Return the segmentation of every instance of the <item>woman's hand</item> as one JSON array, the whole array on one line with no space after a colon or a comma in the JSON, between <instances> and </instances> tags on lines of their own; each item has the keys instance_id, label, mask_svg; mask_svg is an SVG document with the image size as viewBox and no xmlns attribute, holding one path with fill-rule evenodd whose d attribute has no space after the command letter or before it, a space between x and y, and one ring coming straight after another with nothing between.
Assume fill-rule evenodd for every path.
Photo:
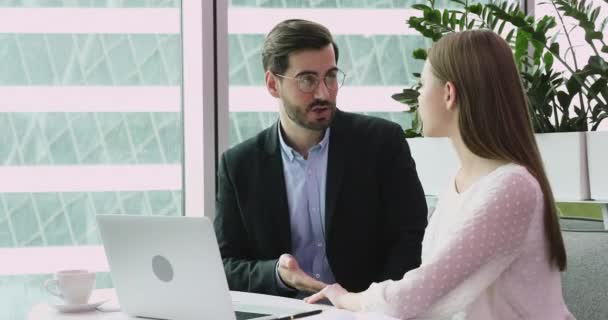
<instances>
[{"instance_id":1,"label":"woman's hand","mask_svg":"<svg viewBox=\"0 0 608 320\"><path fill-rule=\"evenodd\" d=\"M304 299L305 302L312 304L324 299L328 299L335 307L352 311L360 311L361 307L359 299L360 299L359 294L355 293L351 293L346 290L338 284L333 284L327 286L319 292L312 295Z\"/></svg>"}]
</instances>

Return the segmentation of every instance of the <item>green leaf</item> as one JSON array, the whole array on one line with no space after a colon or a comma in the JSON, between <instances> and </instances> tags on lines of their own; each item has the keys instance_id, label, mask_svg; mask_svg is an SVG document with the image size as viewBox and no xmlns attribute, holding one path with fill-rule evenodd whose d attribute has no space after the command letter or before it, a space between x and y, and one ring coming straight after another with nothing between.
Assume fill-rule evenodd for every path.
<instances>
[{"instance_id":1,"label":"green leaf","mask_svg":"<svg viewBox=\"0 0 608 320\"><path fill-rule=\"evenodd\" d=\"M528 43L529 41L527 33L523 32L520 28L517 31L515 43L515 59L519 66L520 64L523 56L527 55L528 49Z\"/></svg>"},{"instance_id":2,"label":"green leaf","mask_svg":"<svg viewBox=\"0 0 608 320\"><path fill-rule=\"evenodd\" d=\"M605 61L602 57L598 56L591 56L588 61L588 65L587 67L591 68L597 74L603 74L604 76L608 76L608 62Z\"/></svg>"},{"instance_id":3,"label":"green leaf","mask_svg":"<svg viewBox=\"0 0 608 320\"><path fill-rule=\"evenodd\" d=\"M535 65L540 65L543 52L543 44L539 42L533 42L534 52L534 53L533 57Z\"/></svg>"},{"instance_id":4,"label":"green leaf","mask_svg":"<svg viewBox=\"0 0 608 320\"><path fill-rule=\"evenodd\" d=\"M440 33L434 33L432 37L431 38L433 42L437 42L442 36L442 34Z\"/></svg>"},{"instance_id":5,"label":"green leaf","mask_svg":"<svg viewBox=\"0 0 608 320\"><path fill-rule=\"evenodd\" d=\"M608 118L608 114L601 114L594 122L594 124L592 128L592 131L598 130L597 129L601 123L604 119Z\"/></svg>"},{"instance_id":6,"label":"green leaf","mask_svg":"<svg viewBox=\"0 0 608 320\"><path fill-rule=\"evenodd\" d=\"M464 14L460 17L460 21L458 23L460 32L461 31L466 30L464 29L465 27L465 14Z\"/></svg>"},{"instance_id":7,"label":"green leaf","mask_svg":"<svg viewBox=\"0 0 608 320\"><path fill-rule=\"evenodd\" d=\"M547 99L543 99L542 103L540 104L541 110L544 116L548 118L550 118L551 117L553 113L553 109L551 104L547 103Z\"/></svg>"},{"instance_id":8,"label":"green leaf","mask_svg":"<svg viewBox=\"0 0 608 320\"><path fill-rule=\"evenodd\" d=\"M451 2L454 2L462 5L463 6L467 5L466 4L464 1L460 0L451 0Z\"/></svg>"},{"instance_id":9,"label":"green leaf","mask_svg":"<svg viewBox=\"0 0 608 320\"><path fill-rule=\"evenodd\" d=\"M601 108L597 107L593 108L592 107L591 114L591 119L596 119L599 114L603 111ZM592 101L587 102L590 104L591 104Z\"/></svg>"},{"instance_id":10,"label":"green leaf","mask_svg":"<svg viewBox=\"0 0 608 320\"><path fill-rule=\"evenodd\" d=\"M536 32L531 32L532 38L534 40L539 43L544 44L547 40L546 36L544 31L534 31Z\"/></svg>"},{"instance_id":11,"label":"green leaf","mask_svg":"<svg viewBox=\"0 0 608 320\"><path fill-rule=\"evenodd\" d=\"M413 129L408 129L404 131L405 138L415 138L422 137L421 133Z\"/></svg>"},{"instance_id":12,"label":"green leaf","mask_svg":"<svg viewBox=\"0 0 608 320\"><path fill-rule=\"evenodd\" d=\"M573 76L566 82L566 86L568 91L571 96L573 96L579 92L580 92L581 87L580 83L576 80L574 76Z\"/></svg>"},{"instance_id":13,"label":"green leaf","mask_svg":"<svg viewBox=\"0 0 608 320\"><path fill-rule=\"evenodd\" d=\"M551 70L553 65L554 59L553 54L549 52L546 52L543 57L544 66L547 71Z\"/></svg>"},{"instance_id":14,"label":"green leaf","mask_svg":"<svg viewBox=\"0 0 608 320\"><path fill-rule=\"evenodd\" d=\"M563 91L559 91L557 94L557 98L561 107L563 107L563 109L568 109L568 107L570 104L573 97Z\"/></svg>"},{"instance_id":15,"label":"green leaf","mask_svg":"<svg viewBox=\"0 0 608 320\"><path fill-rule=\"evenodd\" d=\"M411 8L426 12L427 11L431 11L432 9L432 8L426 5L422 4L415 4L411 6Z\"/></svg>"},{"instance_id":16,"label":"green leaf","mask_svg":"<svg viewBox=\"0 0 608 320\"><path fill-rule=\"evenodd\" d=\"M604 19L600 25L599 31L600 29L600 31L604 31L604 30L608 24L608 17L604 18Z\"/></svg>"},{"instance_id":17,"label":"green leaf","mask_svg":"<svg viewBox=\"0 0 608 320\"><path fill-rule=\"evenodd\" d=\"M413 16L408 18L407 23L410 27L415 28L420 27L422 18L417 17Z\"/></svg>"},{"instance_id":18,"label":"green leaf","mask_svg":"<svg viewBox=\"0 0 608 320\"><path fill-rule=\"evenodd\" d=\"M419 91L412 89L405 89L400 93L394 94L390 97L395 100L401 103L407 104L416 103L419 95Z\"/></svg>"},{"instance_id":19,"label":"green leaf","mask_svg":"<svg viewBox=\"0 0 608 320\"><path fill-rule=\"evenodd\" d=\"M603 36L604 35L600 32L594 31L596 32L592 32L592 38L596 40L602 40Z\"/></svg>"},{"instance_id":20,"label":"green leaf","mask_svg":"<svg viewBox=\"0 0 608 320\"><path fill-rule=\"evenodd\" d=\"M555 42L550 45L550 49L549 50L554 54L559 56L559 43Z\"/></svg>"},{"instance_id":21,"label":"green leaf","mask_svg":"<svg viewBox=\"0 0 608 320\"><path fill-rule=\"evenodd\" d=\"M494 18L491 23L490 26L491 30L496 30L496 27L499 20L498 18Z\"/></svg>"},{"instance_id":22,"label":"green leaf","mask_svg":"<svg viewBox=\"0 0 608 320\"><path fill-rule=\"evenodd\" d=\"M511 43L513 35L515 31L515 29L512 29L507 35L505 38L505 40L509 43Z\"/></svg>"},{"instance_id":23,"label":"green leaf","mask_svg":"<svg viewBox=\"0 0 608 320\"><path fill-rule=\"evenodd\" d=\"M506 25L507 21L505 20L503 21L501 22L503 23L501 23L497 32L498 34L502 34L503 32L503 30Z\"/></svg>"},{"instance_id":24,"label":"green leaf","mask_svg":"<svg viewBox=\"0 0 608 320\"><path fill-rule=\"evenodd\" d=\"M537 23L536 28L536 32L539 33L546 34L550 29L555 27L557 25L554 18L550 16L543 16Z\"/></svg>"},{"instance_id":25,"label":"green leaf","mask_svg":"<svg viewBox=\"0 0 608 320\"><path fill-rule=\"evenodd\" d=\"M427 52L426 50L421 48L418 48L414 50L412 54L414 58L414 59L421 60L426 60L427 56Z\"/></svg>"},{"instance_id":26,"label":"green leaf","mask_svg":"<svg viewBox=\"0 0 608 320\"><path fill-rule=\"evenodd\" d=\"M475 24L475 20L471 19L471 20L467 26L467 30L470 30L474 28Z\"/></svg>"},{"instance_id":27,"label":"green leaf","mask_svg":"<svg viewBox=\"0 0 608 320\"><path fill-rule=\"evenodd\" d=\"M594 40L601 40L603 36L601 32L586 32L585 35L585 41L591 44L593 41Z\"/></svg>"},{"instance_id":28,"label":"green leaf","mask_svg":"<svg viewBox=\"0 0 608 320\"><path fill-rule=\"evenodd\" d=\"M481 16L482 20L485 20L488 15L490 9L486 7L485 6L482 10L482 12L480 16Z\"/></svg>"},{"instance_id":29,"label":"green leaf","mask_svg":"<svg viewBox=\"0 0 608 320\"><path fill-rule=\"evenodd\" d=\"M472 13L477 14L475 15L480 15L482 11L483 8L481 4L479 3L476 4L468 6L468 10Z\"/></svg>"},{"instance_id":30,"label":"green leaf","mask_svg":"<svg viewBox=\"0 0 608 320\"><path fill-rule=\"evenodd\" d=\"M605 53L608 53L608 45L604 45L603 47L602 45L601 51Z\"/></svg>"},{"instance_id":31,"label":"green leaf","mask_svg":"<svg viewBox=\"0 0 608 320\"><path fill-rule=\"evenodd\" d=\"M600 78L590 87L589 91L595 94L596 95L600 95L600 93L605 99L608 98L608 80L605 78Z\"/></svg>"},{"instance_id":32,"label":"green leaf","mask_svg":"<svg viewBox=\"0 0 608 320\"><path fill-rule=\"evenodd\" d=\"M596 21L598 16L599 16L600 10L600 8L598 7L596 8L591 12L590 19L588 20L592 21Z\"/></svg>"},{"instance_id":33,"label":"green leaf","mask_svg":"<svg viewBox=\"0 0 608 320\"><path fill-rule=\"evenodd\" d=\"M441 24L441 12L438 10L427 10L426 12L425 10L423 15L426 20L435 24Z\"/></svg>"},{"instance_id":34,"label":"green leaf","mask_svg":"<svg viewBox=\"0 0 608 320\"><path fill-rule=\"evenodd\" d=\"M452 30L454 30L458 21L457 17L456 16L456 12L452 12L450 18L450 26Z\"/></svg>"}]
</instances>

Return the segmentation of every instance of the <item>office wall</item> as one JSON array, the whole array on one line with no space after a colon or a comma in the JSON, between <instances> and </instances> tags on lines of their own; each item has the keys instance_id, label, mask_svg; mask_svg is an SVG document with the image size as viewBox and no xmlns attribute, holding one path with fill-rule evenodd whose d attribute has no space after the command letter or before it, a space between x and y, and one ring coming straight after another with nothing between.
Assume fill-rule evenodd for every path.
<instances>
[{"instance_id":1,"label":"office wall","mask_svg":"<svg viewBox=\"0 0 608 320\"><path fill-rule=\"evenodd\" d=\"M182 215L181 181L182 135L180 92L182 75L182 61L180 23L180 0L146 0L126 1L106 0L2 0L0 6L0 178L0 319L24 319L28 309L34 304L49 299L40 286L57 268L74 267L107 270L93 216L103 213L154 215ZM110 276L104 272L98 275L98 287L111 287ZM83 9L95 9L96 17L89 16ZM137 21L138 25L125 24L124 17ZM132 15L123 15L125 9L132 10ZM128 26L123 30L116 30L117 25Z\"/></svg>"}]
</instances>

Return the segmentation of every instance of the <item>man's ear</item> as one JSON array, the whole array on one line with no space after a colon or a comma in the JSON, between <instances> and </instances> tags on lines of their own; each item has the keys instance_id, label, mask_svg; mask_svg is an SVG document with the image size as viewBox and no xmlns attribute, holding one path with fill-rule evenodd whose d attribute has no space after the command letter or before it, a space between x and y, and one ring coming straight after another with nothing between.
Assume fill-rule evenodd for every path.
<instances>
[{"instance_id":1,"label":"man's ear","mask_svg":"<svg viewBox=\"0 0 608 320\"><path fill-rule=\"evenodd\" d=\"M279 85L277 77L270 71L266 71L265 76L265 82L268 92L274 97L279 99L279 95L278 86Z\"/></svg>"},{"instance_id":2,"label":"man's ear","mask_svg":"<svg viewBox=\"0 0 608 320\"><path fill-rule=\"evenodd\" d=\"M446 105L447 110L453 111L457 106L458 103L457 98L457 89L453 82L449 81L447 81L444 86L444 101Z\"/></svg>"}]
</instances>

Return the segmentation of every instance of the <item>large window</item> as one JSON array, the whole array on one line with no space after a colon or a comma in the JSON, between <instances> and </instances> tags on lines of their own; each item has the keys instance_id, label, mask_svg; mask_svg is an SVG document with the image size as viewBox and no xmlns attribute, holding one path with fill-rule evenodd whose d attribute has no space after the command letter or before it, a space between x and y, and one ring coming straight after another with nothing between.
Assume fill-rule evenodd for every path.
<instances>
[{"instance_id":1,"label":"large window","mask_svg":"<svg viewBox=\"0 0 608 320\"><path fill-rule=\"evenodd\" d=\"M95 223L95 214L182 215L182 128L181 103L182 59L180 27L180 0L118 1L54 1L42 0L20 1L0 1L0 161L0 302L0 319L24 319L31 305L48 299L41 284L55 270L67 268L86 268L99 271L97 287L110 287L111 283Z\"/></svg>"}]
</instances>

